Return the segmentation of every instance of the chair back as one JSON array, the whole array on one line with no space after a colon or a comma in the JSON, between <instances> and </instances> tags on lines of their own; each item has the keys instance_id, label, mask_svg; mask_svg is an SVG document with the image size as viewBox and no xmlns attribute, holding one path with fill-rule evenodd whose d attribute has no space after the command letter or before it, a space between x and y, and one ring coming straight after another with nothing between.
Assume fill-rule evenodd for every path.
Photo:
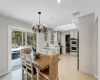
<instances>
[{"instance_id":1,"label":"chair back","mask_svg":"<svg viewBox=\"0 0 100 80\"><path fill-rule=\"evenodd\" d=\"M54 64L54 63L58 62L60 54L53 54L52 53L51 58L50 64Z\"/></svg>"},{"instance_id":2,"label":"chair back","mask_svg":"<svg viewBox=\"0 0 100 80\"><path fill-rule=\"evenodd\" d=\"M22 52L23 53L28 54L32 53L31 52L30 48L24 48Z\"/></svg>"},{"instance_id":3,"label":"chair back","mask_svg":"<svg viewBox=\"0 0 100 80\"><path fill-rule=\"evenodd\" d=\"M58 75L58 66L59 54L53 54L51 58L51 60L49 68L49 76L50 80L54 80Z\"/></svg>"},{"instance_id":4,"label":"chair back","mask_svg":"<svg viewBox=\"0 0 100 80\"><path fill-rule=\"evenodd\" d=\"M22 52L21 53L22 66L22 67L25 66L26 66L26 59L25 54L29 54L30 52L30 48L24 48Z\"/></svg>"},{"instance_id":5,"label":"chair back","mask_svg":"<svg viewBox=\"0 0 100 80\"><path fill-rule=\"evenodd\" d=\"M36 73L36 69L33 65L32 62L32 58L30 54L25 54L26 65L27 73L30 77L36 77L34 76Z\"/></svg>"},{"instance_id":6,"label":"chair back","mask_svg":"<svg viewBox=\"0 0 100 80\"><path fill-rule=\"evenodd\" d=\"M32 65L32 61L31 56L30 54L25 54L26 65L27 69L32 70L33 69Z\"/></svg>"},{"instance_id":7,"label":"chair back","mask_svg":"<svg viewBox=\"0 0 100 80\"><path fill-rule=\"evenodd\" d=\"M24 53L21 57L22 65L23 68L26 68L26 63L25 56Z\"/></svg>"}]
</instances>

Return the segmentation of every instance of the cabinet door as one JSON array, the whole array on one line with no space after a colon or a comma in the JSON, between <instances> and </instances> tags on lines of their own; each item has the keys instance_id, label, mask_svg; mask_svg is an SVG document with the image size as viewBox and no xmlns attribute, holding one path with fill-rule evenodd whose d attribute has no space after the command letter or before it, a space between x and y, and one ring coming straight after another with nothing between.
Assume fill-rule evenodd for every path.
<instances>
[{"instance_id":1,"label":"cabinet door","mask_svg":"<svg viewBox=\"0 0 100 80\"><path fill-rule=\"evenodd\" d=\"M57 41L61 41L61 33L59 32L57 32Z\"/></svg>"},{"instance_id":2,"label":"cabinet door","mask_svg":"<svg viewBox=\"0 0 100 80\"><path fill-rule=\"evenodd\" d=\"M70 32L70 37L73 38L73 31Z\"/></svg>"},{"instance_id":3,"label":"cabinet door","mask_svg":"<svg viewBox=\"0 0 100 80\"><path fill-rule=\"evenodd\" d=\"M44 34L44 40L47 41L47 37L48 35L46 31Z\"/></svg>"},{"instance_id":4,"label":"cabinet door","mask_svg":"<svg viewBox=\"0 0 100 80\"><path fill-rule=\"evenodd\" d=\"M71 38L73 38L77 39L77 30L72 30L70 33Z\"/></svg>"},{"instance_id":5,"label":"cabinet door","mask_svg":"<svg viewBox=\"0 0 100 80\"><path fill-rule=\"evenodd\" d=\"M51 31L51 41L54 41L54 33L55 32Z\"/></svg>"}]
</instances>

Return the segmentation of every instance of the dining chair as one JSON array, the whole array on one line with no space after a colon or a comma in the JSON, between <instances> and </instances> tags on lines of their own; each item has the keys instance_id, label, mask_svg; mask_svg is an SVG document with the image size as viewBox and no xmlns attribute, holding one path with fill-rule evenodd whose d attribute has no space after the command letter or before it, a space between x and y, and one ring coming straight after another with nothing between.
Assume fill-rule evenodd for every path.
<instances>
[{"instance_id":1,"label":"dining chair","mask_svg":"<svg viewBox=\"0 0 100 80\"><path fill-rule=\"evenodd\" d=\"M22 67L22 80L23 80L27 77L26 73L27 73L26 65L26 61L25 54L30 54L30 48L24 48L22 51L20 57L21 55Z\"/></svg>"},{"instance_id":2,"label":"dining chair","mask_svg":"<svg viewBox=\"0 0 100 80\"><path fill-rule=\"evenodd\" d=\"M36 80L36 76L37 76L36 72L36 68L32 65L32 59L30 54L25 54L26 65L27 75L27 80Z\"/></svg>"},{"instance_id":3,"label":"dining chair","mask_svg":"<svg viewBox=\"0 0 100 80\"><path fill-rule=\"evenodd\" d=\"M50 68L46 69L43 71L40 70L39 76L40 78L40 80L58 80L58 65L59 55L61 54L52 54L49 67Z\"/></svg>"},{"instance_id":4,"label":"dining chair","mask_svg":"<svg viewBox=\"0 0 100 80\"><path fill-rule=\"evenodd\" d=\"M28 48L24 48L22 51L22 53L29 54L31 53L31 49L27 47Z\"/></svg>"},{"instance_id":5,"label":"dining chair","mask_svg":"<svg viewBox=\"0 0 100 80\"><path fill-rule=\"evenodd\" d=\"M25 80L26 74L27 73L26 66L26 62L24 53L21 57L22 65L22 80Z\"/></svg>"}]
</instances>

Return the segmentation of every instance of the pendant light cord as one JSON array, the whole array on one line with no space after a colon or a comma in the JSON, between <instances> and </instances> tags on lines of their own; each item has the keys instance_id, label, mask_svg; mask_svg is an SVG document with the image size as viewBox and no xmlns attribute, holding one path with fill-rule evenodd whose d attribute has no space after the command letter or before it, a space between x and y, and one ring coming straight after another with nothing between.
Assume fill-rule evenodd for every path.
<instances>
[{"instance_id":1,"label":"pendant light cord","mask_svg":"<svg viewBox=\"0 0 100 80\"><path fill-rule=\"evenodd\" d=\"M40 23L40 16L41 12L38 12L39 16L39 25Z\"/></svg>"},{"instance_id":2,"label":"pendant light cord","mask_svg":"<svg viewBox=\"0 0 100 80\"><path fill-rule=\"evenodd\" d=\"M39 25L40 23L40 13L39 15Z\"/></svg>"}]
</instances>

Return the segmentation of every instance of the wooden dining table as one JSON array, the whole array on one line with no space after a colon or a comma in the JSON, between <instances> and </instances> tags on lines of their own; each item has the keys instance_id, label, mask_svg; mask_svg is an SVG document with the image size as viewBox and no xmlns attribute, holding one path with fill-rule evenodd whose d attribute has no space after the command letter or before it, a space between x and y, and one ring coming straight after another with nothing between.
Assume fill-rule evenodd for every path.
<instances>
[{"instance_id":1,"label":"wooden dining table","mask_svg":"<svg viewBox=\"0 0 100 80\"><path fill-rule=\"evenodd\" d=\"M42 55L44 56L40 56L39 58L35 58L35 56L32 61L33 65L36 69L37 73L37 80L39 80L39 74L40 70L43 70L49 67L50 59L51 57L46 55Z\"/></svg>"}]
</instances>

